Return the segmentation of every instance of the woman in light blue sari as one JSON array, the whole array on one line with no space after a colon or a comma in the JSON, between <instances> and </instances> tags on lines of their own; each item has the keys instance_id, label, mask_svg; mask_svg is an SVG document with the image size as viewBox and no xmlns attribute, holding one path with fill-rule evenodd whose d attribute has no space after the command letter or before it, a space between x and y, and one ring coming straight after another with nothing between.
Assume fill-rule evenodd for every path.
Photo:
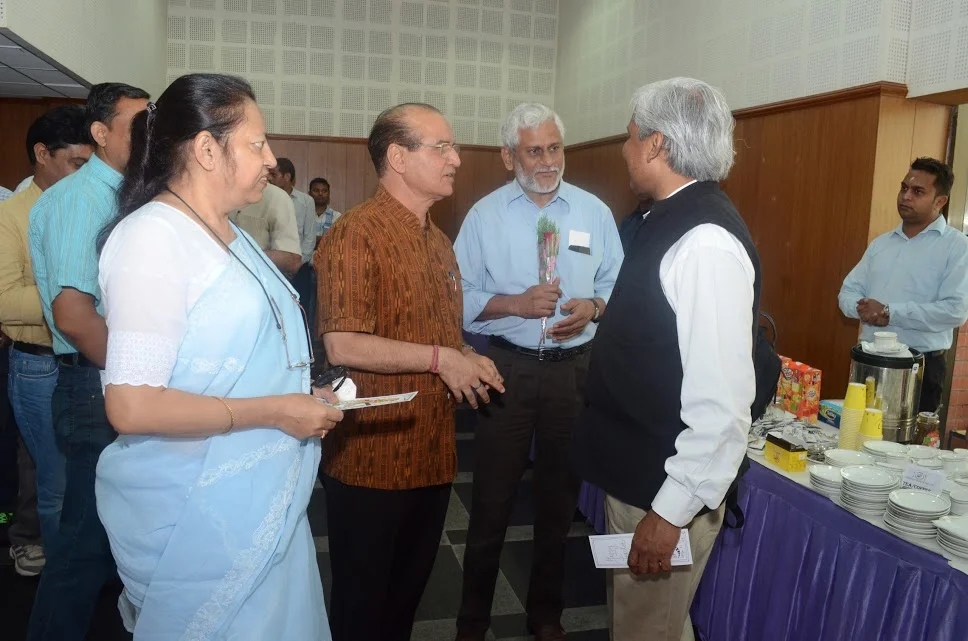
<instances>
[{"instance_id":1,"label":"woman in light blue sari","mask_svg":"<svg viewBox=\"0 0 968 641\"><path fill-rule=\"evenodd\" d=\"M309 391L312 354L304 315L292 288L252 240L228 221L227 212L259 200L274 159L267 144L262 116L246 81L213 73L180 77L132 123L131 157L119 197L120 216L105 233L99 275L108 329L108 353L103 377L107 414L120 436L99 458L96 486L97 506L125 587L118 607L136 641L241 639L330 640L330 635L314 548L306 513L320 458L320 440L343 416Z\"/></svg>"}]
</instances>

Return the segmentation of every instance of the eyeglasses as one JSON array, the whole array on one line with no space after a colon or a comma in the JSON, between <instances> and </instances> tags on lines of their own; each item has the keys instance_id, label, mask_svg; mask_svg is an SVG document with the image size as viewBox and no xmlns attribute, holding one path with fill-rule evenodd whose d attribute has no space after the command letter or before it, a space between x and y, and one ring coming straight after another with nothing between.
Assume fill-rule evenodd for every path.
<instances>
[{"instance_id":1,"label":"eyeglasses","mask_svg":"<svg viewBox=\"0 0 968 641\"><path fill-rule=\"evenodd\" d=\"M308 361L298 361L293 364L290 354L284 318L275 300L266 292L274 316L281 333L287 360L287 365L289 369L297 369L311 366L315 361L314 352L312 342L311 333L306 312L304 308L293 295L293 300L299 309L303 317L309 357Z\"/></svg>"},{"instance_id":2,"label":"eyeglasses","mask_svg":"<svg viewBox=\"0 0 968 641\"><path fill-rule=\"evenodd\" d=\"M451 149L459 156L461 149L460 145L444 142L442 143L434 144L416 143L414 147L419 147L432 148L437 150L441 156L446 156Z\"/></svg>"}]
</instances>

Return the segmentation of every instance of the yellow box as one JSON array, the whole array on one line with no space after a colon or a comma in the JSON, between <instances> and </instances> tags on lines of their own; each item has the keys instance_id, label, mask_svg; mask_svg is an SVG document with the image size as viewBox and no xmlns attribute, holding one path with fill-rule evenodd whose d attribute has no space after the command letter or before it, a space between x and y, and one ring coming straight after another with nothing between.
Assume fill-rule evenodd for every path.
<instances>
[{"instance_id":1,"label":"yellow box","mask_svg":"<svg viewBox=\"0 0 968 641\"><path fill-rule=\"evenodd\" d=\"M802 472L806 470L807 452L805 448L794 444L778 436L768 433L765 448L764 455L767 460L784 470L791 472Z\"/></svg>"}]
</instances>

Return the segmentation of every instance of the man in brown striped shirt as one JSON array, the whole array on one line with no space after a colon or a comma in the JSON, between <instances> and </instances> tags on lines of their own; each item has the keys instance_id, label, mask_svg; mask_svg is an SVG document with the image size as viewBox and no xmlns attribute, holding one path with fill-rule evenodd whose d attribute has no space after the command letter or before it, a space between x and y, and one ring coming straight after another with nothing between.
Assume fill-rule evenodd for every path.
<instances>
[{"instance_id":1,"label":"man in brown striped shirt","mask_svg":"<svg viewBox=\"0 0 968 641\"><path fill-rule=\"evenodd\" d=\"M319 327L330 363L350 367L360 397L419 391L413 402L355 411L324 442L322 480L326 492L333 584L329 618L334 641L408 641L415 613L435 560L456 468L454 409L465 398L472 406L489 401L487 388L503 391L502 380L492 361L463 346L461 337L462 297L460 272L448 237L428 219L430 205L452 194L454 177L461 160L449 123L430 105L408 104L391 108L377 118L367 144L380 181L376 195L340 218L323 239L314 260L318 275Z\"/></svg>"}]
</instances>

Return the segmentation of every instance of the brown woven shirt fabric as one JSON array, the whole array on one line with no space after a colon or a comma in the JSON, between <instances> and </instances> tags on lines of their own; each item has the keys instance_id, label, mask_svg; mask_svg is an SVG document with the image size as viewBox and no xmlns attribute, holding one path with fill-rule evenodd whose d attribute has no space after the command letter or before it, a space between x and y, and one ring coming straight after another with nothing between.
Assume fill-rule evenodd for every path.
<instances>
[{"instance_id":1,"label":"brown woven shirt fabric","mask_svg":"<svg viewBox=\"0 0 968 641\"><path fill-rule=\"evenodd\" d=\"M450 239L431 222L422 229L415 215L380 187L374 197L341 216L324 238L314 257L318 278L318 306L319 332L362 332L403 342L461 348L462 304L461 277ZM358 389L358 398L419 391L413 402L347 412L343 422L323 440L323 466L327 474L349 485L381 489L409 489L453 482L456 470L455 403L440 377L431 373L385 375L359 371L351 374Z\"/></svg>"}]
</instances>

